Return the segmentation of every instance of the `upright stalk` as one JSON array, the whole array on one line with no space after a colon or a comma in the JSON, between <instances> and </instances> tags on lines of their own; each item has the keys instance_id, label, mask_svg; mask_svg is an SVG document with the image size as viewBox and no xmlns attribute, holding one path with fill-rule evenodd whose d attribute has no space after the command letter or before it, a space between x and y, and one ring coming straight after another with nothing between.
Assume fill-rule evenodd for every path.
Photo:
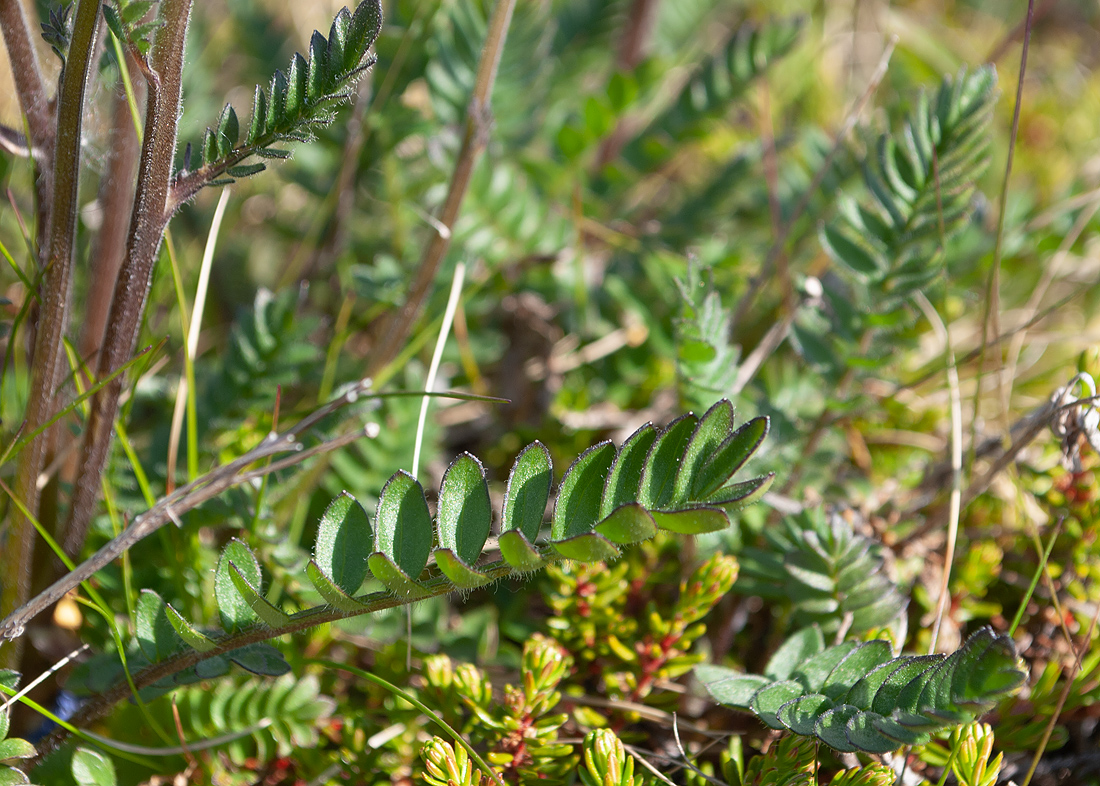
<instances>
[{"instance_id":1,"label":"upright stalk","mask_svg":"<svg viewBox=\"0 0 1100 786\"><path fill-rule=\"evenodd\" d=\"M192 0L164 0L160 5L160 16L163 26L157 31L148 65L144 70L148 87L146 116L137 187L131 215L126 255L118 276L96 369L97 378L102 379L123 365L133 353L160 243L171 215L167 203L174 159L181 99L183 52ZM97 502L101 476L106 463L124 380L120 375L94 397L85 429L80 461L62 544L68 554L75 555L82 545Z\"/></svg>"},{"instance_id":2,"label":"upright stalk","mask_svg":"<svg viewBox=\"0 0 1100 786\"><path fill-rule=\"evenodd\" d=\"M468 106L464 137L448 192L438 221L433 223L435 231L423 255L405 303L386 317L376 335L376 341L368 361L367 376L373 376L395 358L419 314L441 263L449 247L452 233L474 169L487 142L491 121L491 96L516 0L498 0L491 17L485 45L479 63L474 90Z\"/></svg>"},{"instance_id":3,"label":"upright stalk","mask_svg":"<svg viewBox=\"0 0 1100 786\"><path fill-rule=\"evenodd\" d=\"M38 239L46 238L53 198L53 176L52 163L55 146L55 133L53 109L46 92L30 29L20 0L0 0L0 27L9 59L14 83L21 110L26 118L28 133L27 146L36 166L35 196L37 203L39 220ZM76 42L74 37L72 48L75 52Z\"/></svg>"},{"instance_id":4,"label":"upright stalk","mask_svg":"<svg viewBox=\"0 0 1100 786\"><path fill-rule=\"evenodd\" d=\"M24 428L27 433L34 432L50 418L56 408L54 398L63 360L62 341L68 322L77 209L78 181L84 98L99 21L101 0L80 0L76 13L68 61L62 76L58 116L53 181L53 199L43 282L39 296L41 308L35 343L31 383ZM0 593L0 616L5 616L21 606L30 595L34 545L34 530L29 519L17 511L12 516L9 539L3 551L3 587ZM20 455L17 474L16 493L32 516L37 515L39 495L37 481L43 469L49 435L46 431L30 442ZM7 651L3 663L13 665L19 661L22 640L18 639Z\"/></svg>"}]
</instances>

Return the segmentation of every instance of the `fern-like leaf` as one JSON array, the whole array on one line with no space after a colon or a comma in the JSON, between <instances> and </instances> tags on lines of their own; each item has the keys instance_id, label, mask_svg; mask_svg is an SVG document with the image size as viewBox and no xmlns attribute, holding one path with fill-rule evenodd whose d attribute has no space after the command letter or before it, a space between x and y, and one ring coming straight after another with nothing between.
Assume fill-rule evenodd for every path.
<instances>
[{"instance_id":1,"label":"fern-like leaf","mask_svg":"<svg viewBox=\"0 0 1100 786\"><path fill-rule=\"evenodd\" d=\"M817 738L836 750L884 753L908 744L924 744L935 731L973 720L1022 685L1028 674L1011 638L984 628L972 635L960 649L948 656L941 655L893 657L887 641L848 642L827 649L817 628L800 631L772 657L763 676L741 674L727 668L710 665L696 667L696 673L716 702L752 711L767 726Z\"/></svg>"},{"instance_id":2,"label":"fern-like leaf","mask_svg":"<svg viewBox=\"0 0 1100 786\"><path fill-rule=\"evenodd\" d=\"M682 533L710 532L729 525L728 513L758 499L772 482L771 474L739 482L728 482L761 443L767 431L767 418L756 418L735 429L732 404L723 399L700 418L688 413L662 430L646 424L618 450L608 441L592 447L576 460L561 480L547 544L535 545L553 482L549 452L537 442L520 453L510 474L503 507L500 546L502 562L479 563L490 529L492 510L482 466L472 455L461 454L446 471L434 523L421 486L408 472L395 472L381 493L373 524L351 495L340 494L323 516L314 558L306 567L306 575L327 604L347 615L375 611L377 598L355 596L368 570L404 602L432 594L480 586L507 575L534 570L564 558L593 562L618 557L620 547L651 538L659 528ZM265 625L273 637L313 609L290 616L263 597L260 565L244 543L234 540L223 551L215 577L216 598L223 626L230 636ZM139 641L149 660L164 660L183 643L202 653L211 653L223 637L205 634L151 592L140 607ZM225 656L254 673L281 673L285 664L273 648L254 644ZM433 549L439 575L422 578ZM158 691L171 688L168 682L155 686ZM196 676L187 671L184 682Z\"/></svg>"},{"instance_id":3,"label":"fern-like leaf","mask_svg":"<svg viewBox=\"0 0 1100 786\"><path fill-rule=\"evenodd\" d=\"M832 258L865 280L877 293L886 296L875 305L880 311L926 284L940 269L930 263L942 234L948 239L962 227L968 217L976 180L990 162L988 127L996 97L996 73L990 65L969 73L964 69L955 78L947 77L933 96L922 93L909 120L899 135L884 134L876 140L872 156L863 162L863 178L871 199L868 205L860 205L850 198L841 199L839 218L822 229L821 242Z\"/></svg>"},{"instance_id":4,"label":"fern-like leaf","mask_svg":"<svg viewBox=\"0 0 1100 786\"><path fill-rule=\"evenodd\" d=\"M822 507L785 519L781 526L765 528L763 548L748 547L738 554L742 572L734 589L743 594L790 600L795 627L817 624L828 634L834 633L844 624L855 635L903 622L906 602L894 583L883 574L884 561L880 544L855 532L849 520L840 513L826 513Z\"/></svg>"},{"instance_id":5,"label":"fern-like leaf","mask_svg":"<svg viewBox=\"0 0 1100 786\"><path fill-rule=\"evenodd\" d=\"M286 72L276 71L268 90L256 86L251 120L243 130L234 108L227 103L216 126L207 129L202 145L195 151L189 144L184 157L184 166L174 179L172 201L177 205L191 198L204 186L231 183L235 177L244 177L264 170L264 162L243 163L251 157L282 159L288 152L274 146L280 143L311 140L314 129L330 124L334 118L333 107L350 99L353 85L376 60L367 53L382 28L382 12L379 0L363 0L352 15L345 7L336 16L327 39L317 31L312 34L307 58L298 53L292 57Z\"/></svg>"}]
</instances>

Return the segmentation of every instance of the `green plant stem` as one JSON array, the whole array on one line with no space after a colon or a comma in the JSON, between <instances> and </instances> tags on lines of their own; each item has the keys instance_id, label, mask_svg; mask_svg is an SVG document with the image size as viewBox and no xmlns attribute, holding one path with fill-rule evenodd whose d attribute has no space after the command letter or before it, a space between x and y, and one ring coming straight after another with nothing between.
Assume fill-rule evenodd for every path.
<instances>
[{"instance_id":1,"label":"green plant stem","mask_svg":"<svg viewBox=\"0 0 1100 786\"><path fill-rule=\"evenodd\" d=\"M54 395L63 364L62 341L68 322L76 223L82 120L85 94L99 22L100 0L81 0L76 11L68 62L63 73L58 111L52 216L48 229L48 250L44 259L45 275L40 293L41 309L35 343L30 392L25 417L25 430L33 432L50 419L55 406ZM27 518L17 513L12 516L11 528L1 567L5 579L0 600L0 616L5 616L25 603L30 594L35 532ZM46 432L34 439L20 457L15 490L33 516L37 514L39 496L38 479L44 467L49 439ZM5 664L16 665L22 649L21 639L8 649Z\"/></svg>"},{"instance_id":2,"label":"green plant stem","mask_svg":"<svg viewBox=\"0 0 1100 786\"><path fill-rule=\"evenodd\" d=\"M192 0L165 0L160 5L160 18L164 25L157 30L146 75L148 90L145 128L125 259L119 272L96 371L97 377L104 377L127 361L135 345L159 247L171 214L166 208L174 157L181 99L183 53ZM74 485L67 522L63 531L63 544L68 554L77 554L84 541L97 501L101 476L107 461L113 426L124 381L120 376L95 397L85 429L78 474Z\"/></svg>"},{"instance_id":3,"label":"green plant stem","mask_svg":"<svg viewBox=\"0 0 1100 786\"><path fill-rule=\"evenodd\" d=\"M434 232L420 262L404 305L392 311L384 318L368 363L367 374L373 376L395 358L418 317L450 244L452 233L476 165L487 143L491 122L491 95L516 0L498 0L491 17L485 45L480 58L473 94L468 105L464 136L444 205L437 221L433 222Z\"/></svg>"},{"instance_id":4,"label":"green plant stem","mask_svg":"<svg viewBox=\"0 0 1100 786\"><path fill-rule=\"evenodd\" d=\"M185 670L204 660L233 651L242 647L341 620L401 606L458 591L458 587L442 575L423 583L425 592L413 598L400 597L388 591L377 592L357 598L363 607L352 611L343 611L327 605L310 608L292 615L287 625L277 629L257 624L216 640L216 647L202 653L191 649L133 674L133 688L138 690ZM85 727L106 716L116 703L128 699L131 694L130 683L120 682L92 699L69 720L73 726ZM499 561L478 568L493 581L521 574L505 562ZM40 758L57 748L70 733L65 729L56 729L38 745L38 754ZM547 564L553 564L566 559L551 546L540 548L540 555Z\"/></svg>"}]
</instances>

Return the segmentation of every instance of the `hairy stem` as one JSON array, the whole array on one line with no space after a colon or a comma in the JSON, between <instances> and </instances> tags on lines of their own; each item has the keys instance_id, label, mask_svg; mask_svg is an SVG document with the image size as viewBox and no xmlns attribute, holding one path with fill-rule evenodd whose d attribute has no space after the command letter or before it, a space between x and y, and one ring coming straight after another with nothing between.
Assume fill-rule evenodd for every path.
<instances>
[{"instance_id":1,"label":"hairy stem","mask_svg":"<svg viewBox=\"0 0 1100 786\"><path fill-rule=\"evenodd\" d=\"M128 227L127 207L132 205L140 146L127 98L120 83L114 98L109 145L111 156L107 176L101 186L100 193L104 218L91 261L91 273L86 314L79 345L82 358L91 365L95 365L98 352L103 342L112 292L125 255Z\"/></svg>"},{"instance_id":2,"label":"hairy stem","mask_svg":"<svg viewBox=\"0 0 1100 786\"><path fill-rule=\"evenodd\" d=\"M85 91L99 22L100 0L81 0L76 12L68 62L62 78L57 130L54 175L54 201L52 205L44 277L39 297L41 310L35 343L31 382L24 429L32 433L51 418L55 406L54 395L64 359L62 341L67 326L72 284L72 266L76 223L81 133ZM28 518L15 512L2 563L4 580L0 601L0 615L6 615L23 605L30 593L34 545L34 530ZM31 515L37 515L39 494L38 479L44 464L49 435L44 433L33 439L20 456L17 477L16 492ZM21 641L7 651L5 663L12 664L20 655Z\"/></svg>"},{"instance_id":3,"label":"hairy stem","mask_svg":"<svg viewBox=\"0 0 1100 786\"><path fill-rule=\"evenodd\" d=\"M437 576L423 584L427 592L412 598L399 597L390 591L377 592L357 598L364 606L361 610L343 611L327 605L310 608L292 615L286 626L277 629L258 624L216 640L216 646L205 653L190 649L149 667L133 675L133 684L138 690L179 673L209 658L231 652L242 647L341 620L401 606L458 591L458 587L444 576ZM127 699L131 694L130 684L124 680L97 696L81 708L69 721L75 727L85 727L106 716L116 704ZM69 734L66 729L58 727L37 746L39 759L33 760L32 765L62 744ZM478 569L495 581L518 574L514 568L501 560ZM540 555L547 564L562 562L565 558L550 545L540 549Z\"/></svg>"},{"instance_id":4,"label":"hairy stem","mask_svg":"<svg viewBox=\"0 0 1100 786\"><path fill-rule=\"evenodd\" d=\"M181 99L183 53L192 0L165 0L160 5L162 27L157 31L146 76L148 91L145 126L137 186L131 217L125 258L119 272L96 369L97 377L102 378L125 363L134 350L160 242L171 215L166 206L172 172ZM124 380L120 377L100 392L93 400L84 435L79 468L63 538L63 547L69 555L77 554L82 545L97 502L101 476L106 463Z\"/></svg>"},{"instance_id":5,"label":"hairy stem","mask_svg":"<svg viewBox=\"0 0 1100 786\"><path fill-rule=\"evenodd\" d=\"M8 54L15 87L21 110L26 118L29 135L27 147L36 164L35 192L39 216L39 238L45 238L49 220L53 189L53 173L51 164L54 152L55 134L53 108L47 95L30 29L20 0L0 0L0 28Z\"/></svg>"},{"instance_id":6,"label":"hairy stem","mask_svg":"<svg viewBox=\"0 0 1100 786\"><path fill-rule=\"evenodd\" d=\"M485 44L479 63L474 90L468 106L464 137L449 189L432 238L421 259L405 304L384 318L368 363L368 375L375 375L396 357L420 312L441 263L450 245L451 235L475 167L486 144L491 123L491 95L516 0L499 0L493 11Z\"/></svg>"}]
</instances>

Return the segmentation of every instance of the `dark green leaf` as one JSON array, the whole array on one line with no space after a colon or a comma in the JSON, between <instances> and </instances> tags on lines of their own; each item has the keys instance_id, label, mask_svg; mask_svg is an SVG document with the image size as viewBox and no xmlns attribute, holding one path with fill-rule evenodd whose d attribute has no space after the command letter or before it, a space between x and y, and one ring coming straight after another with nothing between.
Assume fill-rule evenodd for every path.
<instances>
[{"instance_id":1,"label":"dark green leaf","mask_svg":"<svg viewBox=\"0 0 1100 786\"><path fill-rule=\"evenodd\" d=\"M688 413L675 420L657 437L648 454L639 489L638 501L649 510L661 509L673 499L676 475L685 449L698 420L694 414Z\"/></svg>"},{"instance_id":2,"label":"dark green leaf","mask_svg":"<svg viewBox=\"0 0 1100 786\"><path fill-rule=\"evenodd\" d=\"M235 538L229 541L220 556L215 576L215 594L222 623L225 629L230 632L238 630L254 622L257 618L247 600L241 596L233 581L230 570L230 563L235 564L247 580L254 586L259 587L262 580L260 567L255 557L246 544Z\"/></svg>"},{"instance_id":3,"label":"dark green leaf","mask_svg":"<svg viewBox=\"0 0 1100 786\"><path fill-rule=\"evenodd\" d=\"M270 645L262 643L257 643L233 651L227 654L228 658L242 668L254 674L277 677L290 671L290 667L279 651Z\"/></svg>"},{"instance_id":4,"label":"dark green leaf","mask_svg":"<svg viewBox=\"0 0 1100 786\"><path fill-rule=\"evenodd\" d=\"M179 639L169 619L164 602L156 592L143 588L135 608L135 622L136 636L140 649L151 664L165 659L175 653L179 646Z\"/></svg>"},{"instance_id":5,"label":"dark green leaf","mask_svg":"<svg viewBox=\"0 0 1100 786\"><path fill-rule=\"evenodd\" d=\"M637 500L642 475L648 453L658 434L657 428L648 422L632 434L623 444L619 450L608 476L601 504L601 515L606 517L623 505Z\"/></svg>"},{"instance_id":6,"label":"dark green leaf","mask_svg":"<svg viewBox=\"0 0 1100 786\"><path fill-rule=\"evenodd\" d=\"M314 553L314 563L347 595L354 595L359 589L368 572L367 560L374 549L374 537L367 513L353 496L344 491L331 502L322 517L318 531Z\"/></svg>"},{"instance_id":7,"label":"dark green leaf","mask_svg":"<svg viewBox=\"0 0 1100 786\"><path fill-rule=\"evenodd\" d=\"M490 530L492 513L484 467L476 458L468 453L463 453L454 460L445 472L440 489L437 518L439 546L452 551L457 557L468 565L475 563L482 551Z\"/></svg>"},{"instance_id":8,"label":"dark green leaf","mask_svg":"<svg viewBox=\"0 0 1100 786\"><path fill-rule=\"evenodd\" d=\"M609 440L590 447L576 459L566 473L560 486L552 520L551 537L553 542L563 541L578 535L590 533L599 518L601 499L604 486L616 453L614 446Z\"/></svg>"},{"instance_id":9,"label":"dark green leaf","mask_svg":"<svg viewBox=\"0 0 1100 786\"><path fill-rule=\"evenodd\" d=\"M510 472L505 492L501 528L502 534L514 530L522 534L529 543L533 543L538 535L543 519L552 484L552 469L549 451L539 441L526 446L517 458Z\"/></svg>"},{"instance_id":10,"label":"dark green leaf","mask_svg":"<svg viewBox=\"0 0 1100 786\"><path fill-rule=\"evenodd\" d=\"M680 502L698 500L723 483L725 478L712 488L708 487L713 479L702 477L704 467L711 463L719 446L728 439L733 431L733 423L734 413L732 404L726 399L722 399L711 407L698 422L690 438L677 472L673 497L674 502Z\"/></svg>"},{"instance_id":11,"label":"dark green leaf","mask_svg":"<svg viewBox=\"0 0 1100 786\"><path fill-rule=\"evenodd\" d=\"M409 579L415 580L424 569L432 547L433 535L430 513L420 484L408 472L400 471L392 476L383 489L379 500L376 518L376 534L375 549L390 560ZM371 562L372 571L381 578L375 570Z\"/></svg>"},{"instance_id":12,"label":"dark green leaf","mask_svg":"<svg viewBox=\"0 0 1100 786\"><path fill-rule=\"evenodd\" d=\"M79 747L74 751L72 761L72 775L79 786L114 786L117 782L114 766L110 759L104 754L98 751L83 747Z\"/></svg>"},{"instance_id":13,"label":"dark green leaf","mask_svg":"<svg viewBox=\"0 0 1100 786\"><path fill-rule=\"evenodd\" d=\"M767 434L769 427L769 418L759 417L748 421L727 437L716 447L691 480L690 493L693 500L706 499L726 483L733 474L739 470L760 445Z\"/></svg>"}]
</instances>

